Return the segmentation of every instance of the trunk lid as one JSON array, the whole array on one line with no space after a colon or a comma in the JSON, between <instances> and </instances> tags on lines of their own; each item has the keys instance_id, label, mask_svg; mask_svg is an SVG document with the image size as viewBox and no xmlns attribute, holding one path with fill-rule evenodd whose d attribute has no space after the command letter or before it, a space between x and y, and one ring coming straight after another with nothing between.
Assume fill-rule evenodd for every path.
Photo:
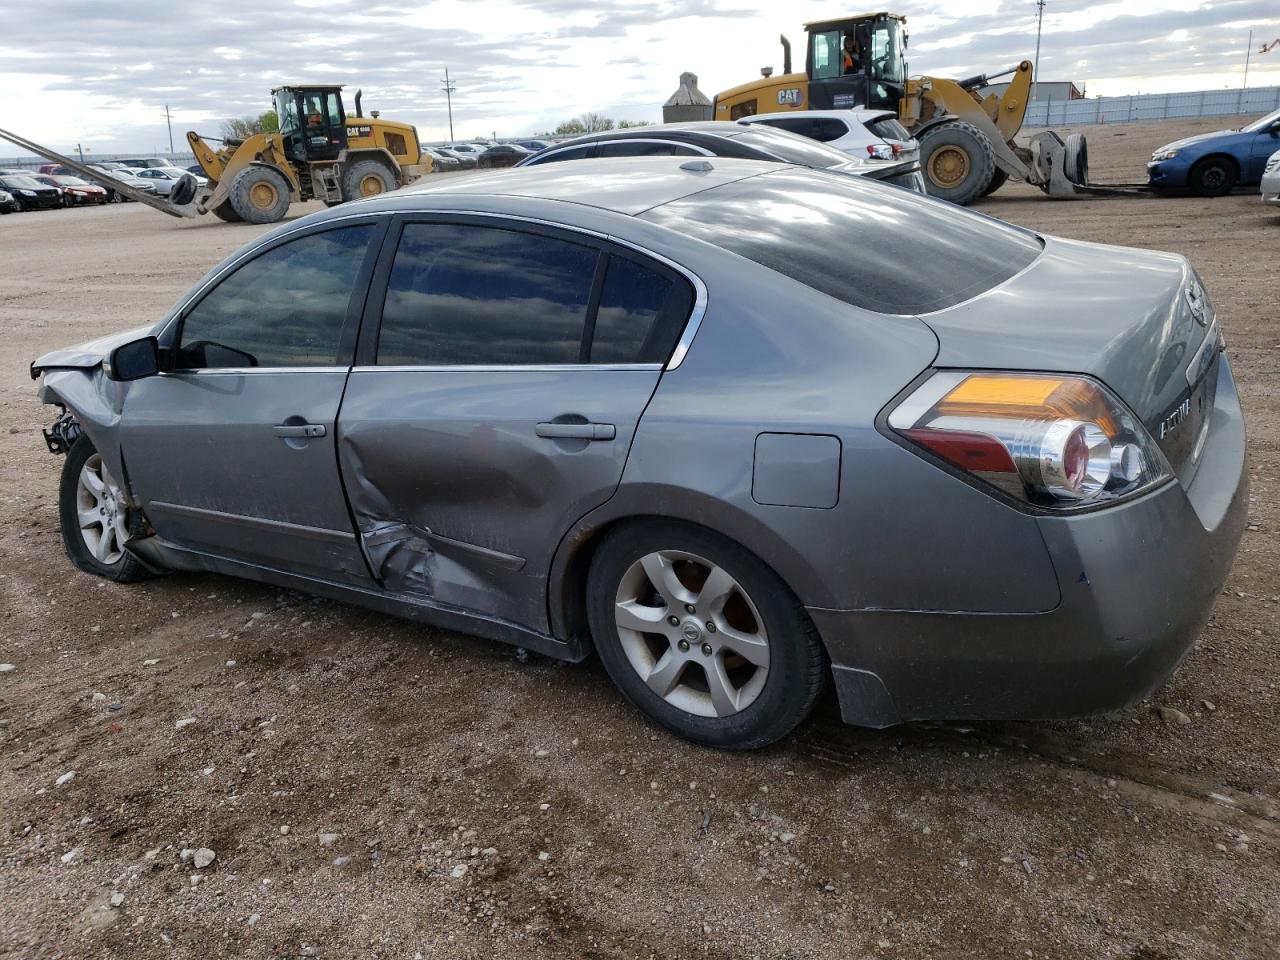
<instances>
[{"instance_id":1,"label":"trunk lid","mask_svg":"<svg viewBox=\"0 0 1280 960\"><path fill-rule=\"evenodd\" d=\"M940 339L937 367L1006 369L1088 374L1103 382L1141 419L1181 480L1188 483L1195 467L1204 423L1215 396L1219 339L1212 304L1187 260L1179 255L1046 237L1043 255L1008 281L965 303L923 317Z\"/></svg>"}]
</instances>

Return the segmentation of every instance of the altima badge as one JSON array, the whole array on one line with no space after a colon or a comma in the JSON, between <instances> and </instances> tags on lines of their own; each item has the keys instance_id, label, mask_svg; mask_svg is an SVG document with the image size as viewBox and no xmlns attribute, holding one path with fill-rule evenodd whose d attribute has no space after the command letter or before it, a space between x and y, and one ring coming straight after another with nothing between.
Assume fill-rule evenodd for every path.
<instances>
[{"instance_id":1,"label":"altima badge","mask_svg":"<svg viewBox=\"0 0 1280 960\"><path fill-rule=\"evenodd\" d=\"M1177 428L1189 415L1191 411L1190 398L1188 397L1181 402L1177 408L1160 423L1158 431L1158 439L1163 440Z\"/></svg>"}]
</instances>

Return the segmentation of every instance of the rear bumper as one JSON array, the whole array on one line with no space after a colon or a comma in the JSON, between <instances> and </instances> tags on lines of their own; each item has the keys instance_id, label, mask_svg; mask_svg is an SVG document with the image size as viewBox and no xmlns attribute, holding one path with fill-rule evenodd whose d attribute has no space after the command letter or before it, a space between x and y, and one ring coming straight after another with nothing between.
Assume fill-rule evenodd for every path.
<instances>
[{"instance_id":1,"label":"rear bumper","mask_svg":"<svg viewBox=\"0 0 1280 960\"><path fill-rule=\"evenodd\" d=\"M1062 599L1055 610L1037 614L998 614L868 610L809 610L829 650L845 721L881 727L905 720L991 717L1046 718L1084 715L1118 709L1141 699L1165 683L1192 648L1229 573L1245 523L1248 502L1244 423L1233 379L1223 355L1218 391L1198 471L1187 488L1174 481L1132 502L1083 515L1041 518L1038 523L1056 572Z\"/></svg>"}]
</instances>

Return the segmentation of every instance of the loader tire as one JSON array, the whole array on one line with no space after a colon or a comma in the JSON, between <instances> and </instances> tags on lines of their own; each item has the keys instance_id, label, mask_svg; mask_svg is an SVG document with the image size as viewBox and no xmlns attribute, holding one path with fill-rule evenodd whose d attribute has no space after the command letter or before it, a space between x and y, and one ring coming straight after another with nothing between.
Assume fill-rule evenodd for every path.
<instances>
[{"instance_id":1,"label":"loader tire","mask_svg":"<svg viewBox=\"0 0 1280 960\"><path fill-rule=\"evenodd\" d=\"M389 192L398 188L393 174L384 164L375 160L360 160L351 165L342 175L342 195L347 200L355 200Z\"/></svg>"},{"instance_id":2,"label":"loader tire","mask_svg":"<svg viewBox=\"0 0 1280 960\"><path fill-rule=\"evenodd\" d=\"M963 121L948 121L929 128L920 138L921 163L928 195L966 206L981 197L990 184L996 170L992 145L977 127Z\"/></svg>"},{"instance_id":3,"label":"loader tire","mask_svg":"<svg viewBox=\"0 0 1280 960\"><path fill-rule=\"evenodd\" d=\"M211 208L210 212L223 221L230 223L238 223L243 222L242 219L232 206L229 200L225 200L216 207Z\"/></svg>"},{"instance_id":4,"label":"loader tire","mask_svg":"<svg viewBox=\"0 0 1280 960\"><path fill-rule=\"evenodd\" d=\"M279 221L285 216L290 202L289 185L283 176L268 167L255 165L246 168L236 175L229 190L229 201L236 214L245 222L256 224L267 224Z\"/></svg>"},{"instance_id":5,"label":"loader tire","mask_svg":"<svg viewBox=\"0 0 1280 960\"><path fill-rule=\"evenodd\" d=\"M1008 181L1008 173L998 168L994 172L991 181L983 192L982 196L988 196L994 193Z\"/></svg>"},{"instance_id":6,"label":"loader tire","mask_svg":"<svg viewBox=\"0 0 1280 960\"><path fill-rule=\"evenodd\" d=\"M1072 182L1079 185L1084 185L1088 183L1088 165L1087 144L1083 134L1070 134L1065 138L1064 147L1063 169L1066 177Z\"/></svg>"}]
</instances>

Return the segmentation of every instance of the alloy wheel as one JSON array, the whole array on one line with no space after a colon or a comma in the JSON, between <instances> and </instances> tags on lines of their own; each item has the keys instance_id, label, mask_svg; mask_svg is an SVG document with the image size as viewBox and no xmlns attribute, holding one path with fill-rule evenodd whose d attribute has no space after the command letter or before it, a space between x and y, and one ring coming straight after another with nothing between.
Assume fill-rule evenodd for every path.
<instances>
[{"instance_id":1,"label":"alloy wheel","mask_svg":"<svg viewBox=\"0 0 1280 960\"><path fill-rule=\"evenodd\" d=\"M633 563L622 577L615 598L614 617L621 646L631 666L650 689L670 705L693 715L722 718L744 711L762 693L769 671L770 653L769 638L759 611L740 584L723 568L693 553L662 549L645 555Z\"/></svg>"},{"instance_id":2,"label":"alloy wheel","mask_svg":"<svg viewBox=\"0 0 1280 960\"><path fill-rule=\"evenodd\" d=\"M121 489L111 476L98 453L93 453L84 463L77 482L76 507L81 537L92 556L101 564L110 566L120 561L124 555L123 545L128 538L128 508Z\"/></svg>"}]
</instances>

